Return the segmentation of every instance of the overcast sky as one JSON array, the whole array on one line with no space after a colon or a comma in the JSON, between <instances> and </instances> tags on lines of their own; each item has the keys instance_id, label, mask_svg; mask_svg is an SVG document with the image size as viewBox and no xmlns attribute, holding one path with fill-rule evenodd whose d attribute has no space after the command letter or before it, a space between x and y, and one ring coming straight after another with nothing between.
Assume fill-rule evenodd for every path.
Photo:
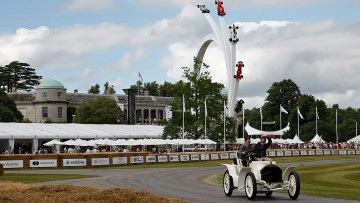
<instances>
[{"instance_id":1,"label":"overcast sky","mask_svg":"<svg viewBox=\"0 0 360 203\"><path fill-rule=\"evenodd\" d=\"M115 86L117 93L122 93L122 89L136 83L139 71L145 82L157 81L161 85L164 81L175 82L182 78L182 66L192 66L193 58L196 54L204 37L213 31L196 5L205 4L210 10L212 16L217 23L216 6L213 0L100 0L39 0L35 1L23 0L3 0L0 9L0 65L5 65L14 60L29 63L42 77L60 80L71 93L75 88L84 93L97 82L102 86L107 81ZM329 105L338 103L342 108L351 107L360 108L360 0L224 0L225 18L227 25L235 23L240 26L238 34L237 59L244 61L244 78L240 83L238 97L244 99L246 108L258 107L263 104L268 88L275 82L290 78L299 86L302 93L314 95L318 99L323 99ZM203 61L211 66L209 70L214 80L227 85L225 62L218 47L215 43L210 47Z\"/></svg>"}]
</instances>

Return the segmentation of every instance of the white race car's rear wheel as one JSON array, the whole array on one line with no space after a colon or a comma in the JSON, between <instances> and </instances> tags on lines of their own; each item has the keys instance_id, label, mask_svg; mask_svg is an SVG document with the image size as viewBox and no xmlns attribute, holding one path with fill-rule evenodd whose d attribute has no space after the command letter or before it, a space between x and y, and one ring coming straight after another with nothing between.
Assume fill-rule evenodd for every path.
<instances>
[{"instance_id":1,"label":"white race car's rear wheel","mask_svg":"<svg viewBox=\"0 0 360 203\"><path fill-rule=\"evenodd\" d=\"M245 191L246 195L249 200L254 200L256 196L257 190L257 186L255 177L253 173L252 172L248 172L246 175L245 180L245 184L244 182L245 187Z\"/></svg>"},{"instance_id":2,"label":"white race car's rear wheel","mask_svg":"<svg viewBox=\"0 0 360 203\"><path fill-rule=\"evenodd\" d=\"M224 192L226 196L231 196L234 188L233 181L233 180L228 171L227 169L226 172L224 174L223 182L223 186Z\"/></svg>"},{"instance_id":3,"label":"white race car's rear wheel","mask_svg":"<svg viewBox=\"0 0 360 203\"><path fill-rule=\"evenodd\" d=\"M298 198L300 191L300 179L298 175L295 171L294 171L290 173L288 180L290 184L290 186L288 192L289 196L292 200L296 200Z\"/></svg>"}]
</instances>

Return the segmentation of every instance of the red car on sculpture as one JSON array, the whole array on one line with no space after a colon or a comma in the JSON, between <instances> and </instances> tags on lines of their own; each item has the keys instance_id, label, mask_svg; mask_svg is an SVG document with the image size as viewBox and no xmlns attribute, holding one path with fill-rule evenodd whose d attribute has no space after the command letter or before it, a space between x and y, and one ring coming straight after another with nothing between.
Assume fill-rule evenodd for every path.
<instances>
[{"instance_id":1,"label":"red car on sculpture","mask_svg":"<svg viewBox=\"0 0 360 203\"><path fill-rule=\"evenodd\" d=\"M216 0L215 3L216 5L217 3L217 9L219 17L220 16L224 16L225 14L224 7L222 6L223 2L220 0Z\"/></svg>"}]
</instances>

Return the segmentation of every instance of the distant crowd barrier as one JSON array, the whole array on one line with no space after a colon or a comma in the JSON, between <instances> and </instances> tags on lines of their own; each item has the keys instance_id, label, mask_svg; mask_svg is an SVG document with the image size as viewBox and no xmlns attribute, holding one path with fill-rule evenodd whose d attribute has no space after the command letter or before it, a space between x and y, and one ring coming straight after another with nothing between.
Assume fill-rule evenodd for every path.
<instances>
[{"instance_id":1,"label":"distant crowd barrier","mask_svg":"<svg viewBox=\"0 0 360 203\"><path fill-rule=\"evenodd\" d=\"M217 151L217 152L210 151L208 152L173 153L167 154L156 153L158 154L137 152L131 153L123 153L109 152L89 154L80 153L76 154L32 154L10 155L0 155L0 162L4 169L18 169L41 168L60 168L83 167L112 166L138 164L152 164L156 163L179 162L200 161L217 160L221 160L232 159L236 157L236 151L226 152ZM360 155L360 150L316 150L309 149L307 150L268 150L268 157L304 156L327 156L338 155Z\"/></svg>"}]
</instances>

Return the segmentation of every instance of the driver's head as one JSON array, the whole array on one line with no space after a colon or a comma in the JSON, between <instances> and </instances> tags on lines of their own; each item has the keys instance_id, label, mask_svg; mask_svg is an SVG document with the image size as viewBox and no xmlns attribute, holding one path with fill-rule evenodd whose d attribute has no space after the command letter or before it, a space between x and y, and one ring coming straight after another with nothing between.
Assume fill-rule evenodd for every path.
<instances>
[{"instance_id":1,"label":"driver's head","mask_svg":"<svg viewBox=\"0 0 360 203\"><path fill-rule=\"evenodd\" d=\"M248 145L250 145L250 138L246 138L245 140L245 144Z\"/></svg>"}]
</instances>

